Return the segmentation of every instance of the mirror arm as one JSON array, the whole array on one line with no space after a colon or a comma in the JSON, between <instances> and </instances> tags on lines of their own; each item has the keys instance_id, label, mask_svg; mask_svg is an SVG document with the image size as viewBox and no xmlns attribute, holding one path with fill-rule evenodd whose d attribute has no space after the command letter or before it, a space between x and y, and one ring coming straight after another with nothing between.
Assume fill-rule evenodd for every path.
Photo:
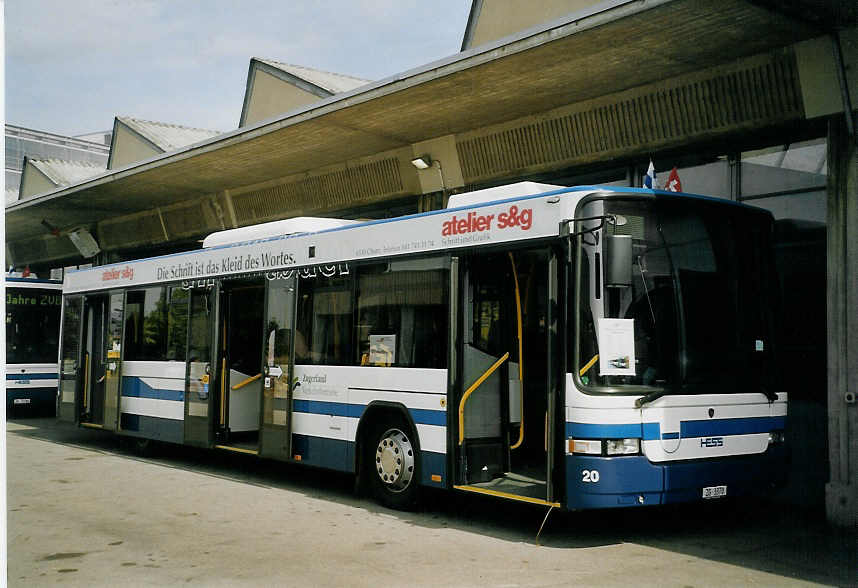
<instances>
[{"instance_id":1,"label":"mirror arm","mask_svg":"<svg viewBox=\"0 0 858 588\"><path fill-rule=\"evenodd\" d=\"M583 234L597 231L602 229L606 223L617 226L617 219L616 215L610 214L587 217L575 218L562 220L560 224L559 235L565 237L575 237ZM570 224L589 220L600 220L601 222L597 226L574 232L570 231Z\"/></svg>"}]
</instances>

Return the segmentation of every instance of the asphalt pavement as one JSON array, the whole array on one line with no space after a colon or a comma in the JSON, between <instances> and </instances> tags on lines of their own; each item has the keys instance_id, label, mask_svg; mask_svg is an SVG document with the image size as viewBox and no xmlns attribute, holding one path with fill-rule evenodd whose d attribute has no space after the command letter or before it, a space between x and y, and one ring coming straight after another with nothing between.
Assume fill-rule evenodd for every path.
<instances>
[{"instance_id":1,"label":"asphalt pavement","mask_svg":"<svg viewBox=\"0 0 858 588\"><path fill-rule=\"evenodd\" d=\"M714 502L693 506L572 513L551 511L539 536L546 509L477 496L433 491L427 494L418 512L390 511L355 493L351 476L223 452L166 446L143 458L118 436L41 419L7 422L8 585L13 586L379 586L675 586L680 587L858 585L855 531L828 527L820 510L793 508L772 500Z\"/></svg>"}]
</instances>

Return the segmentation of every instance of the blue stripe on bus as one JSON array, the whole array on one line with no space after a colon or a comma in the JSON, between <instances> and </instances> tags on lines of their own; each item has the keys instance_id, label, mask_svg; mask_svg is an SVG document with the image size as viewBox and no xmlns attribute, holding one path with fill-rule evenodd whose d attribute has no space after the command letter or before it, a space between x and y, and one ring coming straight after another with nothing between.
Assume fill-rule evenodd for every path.
<instances>
[{"instance_id":1,"label":"blue stripe on bus","mask_svg":"<svg viewBox=\"0 0 858 588\"><path fill-rule=\"evenodd\" d=\"M766 433L773 430L784 429L786 424L786 417L759 417L727 419L682 421L679 434L684 438L705 437L719 435L735 435L761 433Z\"/></svg>"},{"instance_id":2,"label":"blue stripe on bus","mask_svg":"<svg viewBox=\"0 0 858 588\"><path fill-rule=\"evenodd\" d=\"M6 380L37 380L58 379L58 373L32 373L14 374L6 373Z\"/></svg>"},{"instance_id":3,"label":"blue stripe on bus","mask_svg":"<svg viewBox=\"0 0 858 588\"><path fill-rule=\"evenodd\" d=\"M642 428L643 432L642 439L645 440L656 440L660 438L660 425L657 423L643 423Z\"/></svg>"},{"instance_id":4,"label":"blue stripe on bus","mask_svg":"<svg viewBox=\"0 0 858 588\"><path fill-rule=\"evenodd\" d=\"M129 376L124 376L122 384L122 396L129 397L145 398L176 401L184 401L184 391L180 390L175 390L159 389L153 388L144 382L139 377Z\"/></svg>"},{"instance_id":5,"label":"blue stripe on bus","mask_svg":"<svg viewBox=\"0 0 858 588\"><path fill-rule=\"evenodd\" d=\"M10 277L5 277L6 282L17 283L37 284L50 285L55 285L61 287L56 289L60 290L63 282L58 280L40 279Z\"/></svg>"},{"instance_id":6,"label":"blue stripe on bus","mask_svg":"<svg viewBox=\"0 0 858 588\"><path fill-rule=\"evenodd\" d=\"M293 400L293 410L297 412L356 418L361 418L367 406L335 402L308 400ZM446 426L446 412L424 409L408 409L415 424L420 424Z\"/></svg>"},{"instance_id":7,"label":"blue stripe on bus","mask_svg":"<svg viewBox=\"0 0 858 588\"><path fill-rule=\"evenodd\" d=\"M415 424L420 424L442 426L446 426L446 412L426 409L408 409Z\"/></svg>"},{"instance_id":8,"label":"blue stripe on bus","mask_svg":"<svg viewBox=\"0 0 858 588\"><path fill-rule=\"evenodd\" d=\"M344 403L309 400L296 400L293 401L293 411L298 412L316 414L321 414L335 416L359 418L366 406L358 405L351 405Z\"/></svg>"},{"instance_id":9,"label":"blue stripe on bus","mask_svg":"<svg viewBox=\"0 0 858 588\"><path fill-rule=\"evenodd\" d=\"M764 433L774 430L785 429L786 417L753 417L722 419L681 421L679 432L666 432L661 434L659 422L616 424L599 424L566 422L566 435L570 438L632 438L639 437L645 440L691 438L722 435L734 435Z\"/></svg>"},{"instance_id":10,"label":"blue stripe on bus","mask_svg":"<svg viewBox=\"0 0 858 588\"><path fill-rule=\"evenodd\" d=\"M641 438L642 427L640 423L618 424L592 424L588 423L566 422L566 431L567 437L576 438Z\"/></svg>"}]
</instances>

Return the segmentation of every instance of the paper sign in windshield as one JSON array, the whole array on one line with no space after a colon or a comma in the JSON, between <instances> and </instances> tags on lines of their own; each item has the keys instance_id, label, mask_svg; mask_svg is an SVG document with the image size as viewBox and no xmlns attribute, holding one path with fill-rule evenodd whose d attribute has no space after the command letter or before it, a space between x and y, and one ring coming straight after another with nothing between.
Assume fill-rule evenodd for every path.
<instances>
[{"instance_id":1,"label":"paper sign in windshield","mask_svg":"<svg viewBox=\"0 0 858 588\"><path fill-rule=\"evenodd\" d=\"M634 319L612 319L606 318L599 320L598 326L599 344L599 375L635 376Z\"/></svg>"},{"instance_id":2,"label":"paper sign in windshield","mask_svg":"<svg viewBox=\"0 0 858 588\"><path fill-rule=\"evenodd\" d=\"M387 366L395 364L396 335L370 335L369 338L370 343L369 362L372 365L385 365Z\"/></svg>"}]
</instances>

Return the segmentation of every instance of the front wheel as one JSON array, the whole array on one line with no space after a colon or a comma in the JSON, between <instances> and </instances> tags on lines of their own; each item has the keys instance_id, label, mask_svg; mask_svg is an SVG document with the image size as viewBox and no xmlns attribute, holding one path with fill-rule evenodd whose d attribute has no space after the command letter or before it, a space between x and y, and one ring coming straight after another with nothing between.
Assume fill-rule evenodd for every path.
<instances>
[{"instance_id":1,"label":"front wheel","mask_svg":"<svg viewBox=\"0 0 858 588\"><path fill-rule=\"evenodd\" d=\"M419 478L419 453L412 441L410 428L403 423L384 424L380 423L374 427L366 444L365 467L364 471L369 480L373 495L382 504L390 508L401 510L410 509L416 504Z\"/></svg>"}]
</instances>

